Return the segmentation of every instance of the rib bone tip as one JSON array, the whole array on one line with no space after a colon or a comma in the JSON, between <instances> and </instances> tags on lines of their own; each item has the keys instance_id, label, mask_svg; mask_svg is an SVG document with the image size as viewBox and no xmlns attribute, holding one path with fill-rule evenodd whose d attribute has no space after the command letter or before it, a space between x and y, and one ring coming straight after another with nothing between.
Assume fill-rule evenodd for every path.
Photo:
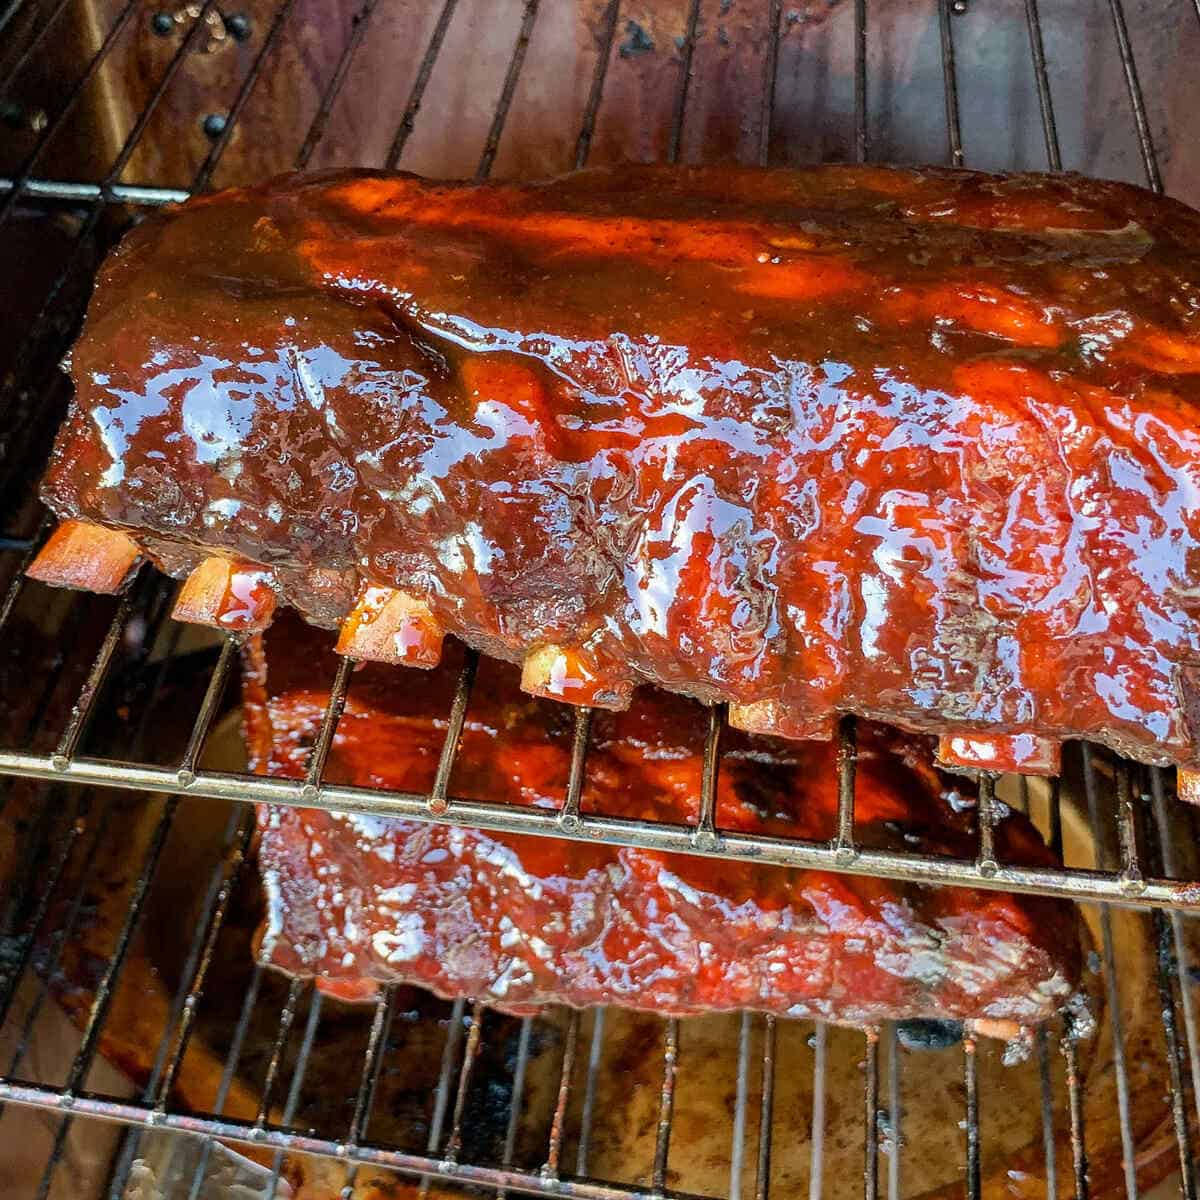
<instances>
[{"instance_id":1,"label":"rib bone tip","mask_svg":"<svg viewBox=\"0 0 1200 1200\"><path fill-rule=\"evenodd\" d=\"M337 646L337 653L353 660L427 668L436 667L441 659L445 631L424 600L403 591L367 584L362 590L353 610L341 626Z\"/></svg>"},{"instance_id":2,"label":"rib bone tip","mask_svg":"<svg viewBox=\"0 0 1200 1200\"><path fill-rule=\"evenodd\" d=\"M632 682L605 672L597 666L587 653L576 648L547 644L529 651L522 662L521 688L529 694L572 704L622 711L630 705L633 688Z\"/></svg>"},{"instance_id":3,"label":"rib bone tip","mask_svg":"<svg viewBox=\"0 0 1200 1200\"><path fill-rule=\"evenodd\" d=\"M995 735L988 732L961 732L940 736L938 744L937 761L940 765L990 771L1046 776L1058 775L1061 768L1061 743L1055 740L1025 733L1009 735Z\"/></svg>"},{"instance_id":4,"label":"rib bone tip","mask_svg":"<svg viewBox=\"0 0 1200 1200\"><path fill-rule=\"evenodd\" d=\"M26 570L26 576L48 585L103 594L115 594L121 591L131 577L140 557L140 550L136 542L125 533L89 522L71 519L61 523Z\"/></svg>"},{"instance_id":5,"label":"rib bone tip","mask_svg":"<svg viewBox=\"0 0 1200 1200\"><path fill-rule=\"evenodd\" d=\"M970 1033L976 1036L990 1038L1006 1042L1012 1041L1023 1036L1025 1028L1016 1021L1004 1019L978 1018L968 1022L968 1028Z\"/></svg>"},{"instance_id":6,"label":"rib bone tip","mask_svg":"<svg viewBox=\"0 0 1200 1200\"><path fill-rule=\"evenodd\" d=\"M1178 798L1192 804L1200 804L1200 772L1193 771L1180 768L1177 772L1177 785L1176 789Z\"/></svg>"},{"instance_id":7,"label":"rib bone tip","mask_svg":"<svg viewBox=\"0 0 1200 1200\"><path fill-rule=\"evenodd\" d=\"M728 722L731 727L748 733L770 735L795 740L831 740L834 730L834 718L829 714L814 716L796 716L777 700L763 700L746 704L730 704L728 711Z\"/></svg>"},{"instance_id":8,"label":"rib bone tip","mask_svg":"<svg viewBox=\"0 0 1200 1200\"><path fill-rule=\"evenodd\" d=\"M197 624L237 633L261 633L270 623L276 607L276 599L270 572L257 566L216 557L204 559L190 574L180 589L172 614L174 620L185 623Z\"/></svg>"}]
</instances>

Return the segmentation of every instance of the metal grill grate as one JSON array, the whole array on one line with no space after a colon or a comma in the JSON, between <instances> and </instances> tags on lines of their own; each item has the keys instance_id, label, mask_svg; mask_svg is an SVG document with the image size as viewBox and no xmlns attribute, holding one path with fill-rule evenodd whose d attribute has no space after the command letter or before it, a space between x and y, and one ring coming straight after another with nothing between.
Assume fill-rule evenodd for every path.
<instances>
[{"instance_id":1,"label":"metal grill grate","mask_svg":"<svg viewBox=\"0 0 1200 1200\"><path fill-rule=\"evenodd\" d=\"M686 1096L677 1084L690 1027L668 1020L659 1029L661 1066L651 1157L638 1183L607 1182L589 1175L605 1036L605 1014L558 1018L560 1069L540 1163L516 1166L527 1072L542 1020L518 1022L504 1137L493 1162L465 1158L473 1077L491 1015L456 1002L445 1017L446 1037L423 1149L404 1149L372 1140L372 1123L400 998L395 988L381 992L366 1029L359 1078L345 1125L314 1130L295 1127L309 1062L330 1018L319 997L293 981L279 1005L254 1118L224 1116L247 1039L275 977L249 961L214 1101L200 1112L178 1104L210 977L244 876L253 827L248 802L288 804L900 879L1039 893L1095 902L1101 992L1112 1050L1121 1182L1130 1198L1138 1193L1140 1067L1133 1055L1114 924L1139 907L1156 951L1156 1022L1169 1093L1164 1115L1177 1148L1182 1194L1195 1195L1191 1141L1200 1099L1187 915L1200 909L1200 870L1191 853L1191 815L1174 802L1172 777L1082 746L1078 759L1095 853L1059 869L996 862L990 822L998 780L981 780L978 856L972 861L861 848L854 838L855 725L849 718L840 726L838 834L822 844L721 831L714 816L723 711L710 711L698 822L691 827L581 813L591 714L577 709L569 784L557 813L457 798L450 789L458 743L470 703L476 660L468 655L449 714L435 784L427 796L324 784L322 772L352 676L343 662L302 782L210 770L201 761L236 661L232 641L217 652L181 754L163 764L144 753L164 678L184 631L167 620L169 589L145 573L112 612L92 597L57 597L59 651L36 683L37 704L0 753L0 770L29 819L17 842L27 861L4 901L0 1026L8 1025L22 981L37 990L0 1081L0 1101L59 1112L38 1196L50 1195L76 1116L103 1117L130 1126L105 1186L120 1197L139 1152L139 1130L175 1130L202 1140L189 1194L197 1197L217 1138L271 1151L271 1195L287 1155L313 1153L343 1161L347 1196L361 1166L392 1168L429 1189L454 1184L602 1199L662 1194L672 1179L672 1131ZM178 40L95 182L42 172L126 44L159 15L131 0L122 6L81 5L109 17L94 53L27 136L0 181L0 239L20 239L27 213L71 215L71 241L48 280L0 390L5 425L0 490L13 521L0 549L10 580L0 613L9 640L20 615L48 602L20 573L48 530L31 498L62 384L55 367L80 316L92 267L135 208L178 201L219 181L231 147L254 164L238 133L264 84L286 70L283 48L316 18L297 0L255 11L240 73L218 102L225 106L186 188L167 178L132 184L124 176L215 27L233 28L214 0L168 13ZM822 54L847 51L849 131L836 153L865 160L897 140L894 128L880 131L872 65L896 19L861 0L818 14L766 0L760 4L610 0L595 8L584 102L561 167L585 165L598 142L612 68L642 54L643 11L671 10L673 89L656 146L672 162L697 153L689 116L709 81L700 60L728 35L721 21L732 8L755 10L757 76L737 154L764 163L789 155L778 134L799 77ZM146 1084L133 1099L87 1087L174 826L201 799L234 802ZM483 179L501 162L523 82L555 73L555 61L538 57L536 34L559 13L552 0L488 6L450 0L428 8L425 43L412 50L412 79L380 164L405 167L450 52L469 71L473 49L503 39L506 48L473 173ZM110 955L92 981L78 1047L61 1083L23 1076L32 1028L88 903L88 864L104 845L119 810L94 789L128 789L165 796L127 888ZM1037 0L974 12L965 0L934 0L923 17L933 37L945 111L942 158L975 166L967 124L980 125L977 49L990 37L1022 35L1044 162L1027 164L1063 168L1062 100ZM1040 1032L1026 1069L1036 1077L1046 1193L1089 1195L1088 1107L1078 1031L1070 1017ZM739 1027L728 1193L766 1199L779 1165L776 1062L783 1023L744 1016ZM900 1092L904 1057L892 1026L867 1031L862 1050L863 1185L868 1196L905 1194ZM336 31L340 49L300 130L274 109L273 126L301 143L291 166L316 164L387 5L365 0ZM1107 31L1142 179L1164 190L1155 129L1121 0L1107 0ZM71 6L10 0L0 14L16 48L0 61L0 100L8 103L71 18ZM978 1046L968 1037L961 1050L963 1184L969 1197L983 1195L987 1104ZM809 1196L841 1187L826 1171L830 1029L813 1029L811 1109L785 1119L810 1123ZM1063 846L1059 782L1035 798L1024 780L1011 795ZM1183 39L1197 36L1200 13L1181 1L1170 17ZM119 744L96 733L116 705L131 713ZM795 28L825 29L798 58ZM725 74L720 87L741 97L746 82ZM964 70L961 39L968 20L973 58ZM1070 26L1080 5L1059 5L1055 18ZM1002 110L989 116L998 129L1016 117ZM1071 97L1072 130L1084 97ZM21 791L20 776L49 786Z\"/></svg>"}]
</instances>

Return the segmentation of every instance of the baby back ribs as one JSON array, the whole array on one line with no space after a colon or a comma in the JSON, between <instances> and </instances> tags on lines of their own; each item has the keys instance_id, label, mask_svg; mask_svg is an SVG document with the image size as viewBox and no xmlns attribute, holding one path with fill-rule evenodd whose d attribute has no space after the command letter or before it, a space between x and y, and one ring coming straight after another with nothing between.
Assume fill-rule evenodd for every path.
<instances>
[{"instance_id":1,"label":"baby back ribs","mask_svg":"<svg viewBox=\"0 0 1200 1200\"><path fill-rule=\"evenodd\" d=\"M524 1013L547 1003L622 1005L678 1014L743 1007L854 1023L920 1016L1030 1023L1049 1015L1068 997L1079 971L1078 927L1072 905L1049 899L922 885L311 810L262 806L259 857L268 899L261 949L264 960L349 999L369 995L377 982L406 982ZM705 711L690 701L647 688L628 712L597 714L581 810L694 823L702 769ZM571 725L560 707L522 694L514 667L484 659L475 685L450 794L531 806L561 803L571 758ZM448 661L419 689L397 687L394 671L372 664L355 672L325 773L328 780L426 793L433 782L456 674ZM861 739L856 806L859 838L868 845L972 855L974 851L972 787L933 770L930 740L866 724ZM721 766L716 816L720 827L827 840L836 824L836 754L831 743L750 739L733 733ZM260 772L300 778L326 702L336 660L298 621L279 621L247 655L246 724L252 764ZM996 831L1000 857L1045 864L1054 861L1027 820L1013 814Z\"/></svg>"},{"instance_id":2,"label":"baby back ribs","mask_svg":"<svg viewBox=\"0 0 1200 1200\"><path fill-rule=\"evenodd\" d=\"M523 668L527 691L617 709L641 681L730 705L735 726L799 738L827 737L837 713L852 712L942 736L942 758L969 765L1053 772L1061 738L1094 738L1144 761L1200 768L1200 573L1200 214L1134 187L1070 177L830 166L811 170L625 168L530 185L439 184L367 171L294 178L196 200L134 229L105 267L71 363L77 394L43 487L47 503L71 524L33 570L49 582L114 587L140 552L187 581L180 614L236 628L262 628L278 597L341 632L351 657L431 666L447 631Z\"/></svg>"}]
</instances>

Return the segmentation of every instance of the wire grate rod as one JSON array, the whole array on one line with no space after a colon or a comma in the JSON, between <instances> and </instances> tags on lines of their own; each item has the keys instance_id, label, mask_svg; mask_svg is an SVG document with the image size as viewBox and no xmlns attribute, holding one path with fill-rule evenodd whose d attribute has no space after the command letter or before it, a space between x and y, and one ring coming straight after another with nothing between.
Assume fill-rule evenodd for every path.
<instances>
[{"instance_id":1,"label":"wire grate rod","mask_svg":"<svg viewBox=\"0 0 1200 1200\"><path fill-rule=\"evenodd\" d=\"M447 1033L440 1068L438 1083L435 1090L434 1101L426 1147L427 1155L432 1156L440 1144L446 1114L449 1108L450 1082L454 1064L462 1038L465 1013L465 1001L460 998L453 1002L447 1023ZM429 1181L427 1177L421 1180L422 1195L427 1191Z\"/></svg>"},{"instance_id":2,"label":"wire grate rod","mask_svg":"<svg viewBox=\"0 0 1200 1200\"><path fill-rule=\"evenodd\" d=\"M828 1028L825 1022L817 1021L812 1041L814 1052L813 1068L812 1103L810 1121L810 1136L811 1154L808 1199L821 1200L823 1194L824 1172L824 1149L826 1125L826 1091L828 1048Z\"/></svg>"},{"instance_id":3,"label":"wire grate rod","mask_svg":"<svg viewBox=\"0 0 1200 1200\"><path fill-rule=\"evenodd\" d=\"M186 1050L215 946L225 919L232 886L245 860L253 823L233 812L227 824L224 840L227 852L214 866L167 1022L161 1035L154 1064L141 1097L146 1103L153 1102L159 1112L164 1112ZM109 1196L120 1200L140 1142L140 1131L128 1130L114 1174Z\"/></svg>"},{"instance_id":4,"label":"wire grate rod","mask_svg":"<svg viewBox=\"0 0 1200 1200\"><path fill-rule=\"evenodd\" d=\"M853 26L854 46L854 84L855 162L865 163L869 155L867 76L867 13L866 0L854 0Z\"/></svg>"},{"instance_id":5,"label":"wire grate rod","mask_svg":"<svg viewBox=\"0 0 1200 1200\"><path fill-rule=\"evenodd\" d=\"M981 1144L979 1110L979 1091L977 1049L975 1038L969 1034L963 1041L964 1085L966 1108L966 1187L968 1200L979 1200L981 1193Z\"/></svg>"},{"instance_id":6,"label":"wire grate rod","mask_svg":"<svg viewBox=\"0 0 1200 1200\"><path fill-rule=\"evenodd\" d=\"M1046 1176L1046 1200L1057 1200L1058 1191L1057 1168L1057 1157L1049 1044L1049 1030L1044 1024L1038 1028L1036 1036L1036 1050L1041 1098L1043 1141L1043 1153Z\"/></svg>"},{"instance_id":7,"label":"wire grate rod","mask_svg":"<svg viewBox=\"0 0 1200 1200\"><path fill-rule=\"evenodd\" d=\"M1161 194L1163 187L1156 151L1150 131L1143 93L1129 36L1122 0L1109 0L1109 6L1119 53L1126 82L1126 86L1148 184L1153 191Z\"/></svg>"},{"instance_id":8,"label":"wire grate rod","mask_svg":"<svg viewBox=\"0 0 1200 1200\"><path fill-rule=\"evenodd\" d=\"M248 985L245 991L238 1019L223 1066L212 1108L214 1116L223 1115L253 1014L255 1009L264 972L262 964L256 962ZM199 1200L213 1146L213 1139L206 1139L197 1160L187 1200Z\"/></svg>"},{"instance_id":9,"label":"wire grate rod","mask_svg":"<svg viewBox=\"0 0 1200 1200\"><path fill-rule=\"evenodd\" d=\"M1082 1087L1079 1065L1077 1043L1072 1021L1069 1015L1064 1018L1064 1029L1060 1045L1066 1064L1073 1174L1075 1183L1075 1200L1089 1200L1090 1192L1089 1166L1086 1148Z\"/></svg>"},{"instance_id":10,"label":"wire grate rod","mask_svg":"<svg viewBox=\"0 0 1200 1200\"><path fill-rule=\"evenodd\" d=\"M734 1109L730 1143L730 1160L728 1200L742 1200L742 1179L744 1168L747 1114L750 1090L751 1038L754 1017L749 1010L744 1010L740 1015Z\"/></svg>"},{"instance_id":11,"label":"wire grate rod","mask_svg":"<svg viewBox=\"0 0 1200 1200\"><path fill-rule=\"evenodd\" d=\"M555 1106L550 1129L547 1157L541 1173L545 1179L559 1179L561 1153L565 1135L566 1115L573 1082L580 1021L579 1011L573 1009L568 1011L563 1043L563 1053Z\"/></svg>"},{"instance_id":12,"label":"wire grate rod","mask_svg":"<svg viewBox=\"0 0 1200 1200\"><path fill-rule=\"evenodd\" d=\"M344 1156L364 1139L369 1122L375 1094L387 1049L388 1035L394 1010L395 988L392 984L380 988L375 1006L351 1123L346 1137L339 1147L339 1155ZM347 1166L345 1181L341 1191L341 1200L352 1200L358 1167L352 1159Z\"/></svg>"},{"instance_id":13,"label":"wire grate rod","mask_svg":"<svg viewBox=\"0 0 1200 1200\"><path fill-rule=\"evenodd\" d=\"M857 757L856 722L852 714L841 717L838 728L837 770L838 774L837 828L834 844L835 856L838 863L845 865L854 861L859 854L854 842L854 806Z\"/></svg>"},{"instance_id":14,"label":"wire grate rod","mask_svg":"<svg viewBox=\"0 0 1200 1200\"><path fill-rule=\"evenodd\" d=\"M322 1010L322 997L320 991L314 991L311 997L309 1010L297 1062L284 1106L281 1125L285 1128L291 1127L297 1110L307 1068L315 1041ZM275 1154L265 1200L274 1200L280 1181L284 1150L280 1149Z\"/></svg>"},{"instance_id":15,"label":"wire grate rod","mask_svg":"<svg viewBox=\"0 0 1200 1200\"><path fill-rule=\"evenodd\" d=\"M483 1020L485 1011L481 1003L477 1001L472 1004L469 1025L456 1088L450 1135L443 1156L443 1162L456 1165L462 1147L463 1121L472 1076L481 1048Z\"/></svg>"},{"instance_id":16,"label":"wire grate rod","mask_svg":"<svg viewBox=\"0 0 1200 1200\"><path fill-rule=\"evenodd\" d=\"M939 31L949 156L950 166L961 167L965 164L961 128L954 43L952 27L952 0L938 0Z\"/></svg>"},{"instance_id":17,"label":"wire grate rod","mask_svg":"<svg viewBox=\"0 0 1200 1200\"><path fill-rule=\"evenodd\" d=\"M475 174L477 180L486 180L490 175L522 68L541 0L526 0L522 19L506 73L503 85Z\"/></svg>"},{"instance_id":18,"label":"wire grate rod","mask_svg":"<svg viewBox=\"0 0 1200 1200\"><path fill-rule=\"evenodd\" d=\"M206 796L215 799L309 807L346 814L442 823L483 830L544 836L724 859L866 875L874 877L1100 901L1141 908L1159 907L1184 912L1200 912L1200 896L1176 880L1148 877L1141 892L1130 896L1118 873L1112 869L1029 867L1002 862L994 874L983 873L975 861L912 852L858 848L850 862L830 843L723 830L718 848L704 852L693 844L694 826L590 814L580 831L563 829L558 811L448 796L443 810L430 804L430 794L382 790L326 783L315 798L304 795L302 781L249 774L199 771L194 782L183 789L173 769L103 759L75 758L62 770L55 770L45 757L17 751L0 750L0 774L151 792Z\"/></svg>"},{"instance_id":19,"label":"wire grate rod","mask_svg":"<svg viewBox=\"0 0 1200 1200\"><path fill-rule=\"evenodd\" d=\"M509 1168L513 1165L518 1131L523 1108L525 1083L531 1047L533 1019L526 1015L520 1020L516 1059L513 1075L509 1112L501 1161L502 1167ZM506 1193L502 1190L498 1195L498 1200L502 1200Z\"/></svg>"},{"instance_id":20,"label":"wire grate rod","mask_svg":"<svg viewBox=\"0 0 1200 1200\"><path fill-rule=\"evenodd\" d=\"M718 704L709 707L702 766L702 776L698 815L693 841L698 848L706 850L714 849L720 844L716 826L716 809L721 737L725 716L725 705Z\"/></svg>"},{"instance_id":21,"label":"wire grate rod","mask_svg":"<svg viewBox=\"0 0 1200 1200\"><path fill-rule=\"evenodd\" d=\"M609 0L605 13L599 45L596 65L575 149L574 167L579 170L585 166L590 153L595 124L601 102L620 9L620 0Z\"/></svg>"},{"instance_id":22,"label":"wire grate rod","mask_svg":"<svg viewBox=\"0 0 1200 1200\"><path fill-rule=\"evenodd\" d=\"M234 134L238 121L245 106L254 90L268 60L278 44L288 19L296 4L296 0L284 0L277 10L261 47L242 82L231 105L221 130L193 179L191 189L193 193L206 190L209 186L214 173Z\"/></svg>"},{"instance_id":23,"label":"wire grate rod","mask_svg":"<svg viewBox=\"0 0 1200 1200\"><path fill-rule=\"evenodd\" d=\"M899 1042L895 1021L887 1024L888 1107L888 1200L901 1200L903 1125L901 1076Z\"/></svg>"},{"instance_id":24,"label":"wire grate rod","mask_svg":"<svg viewBox=\"0 0 1200 1200\"><path fill-rule=\"evenodd\" d=\"M581 1177L587 1175L591 1138L603 1045L605 1018L605 1009L598 1008L593 1011L593 1021L583 1098L576 1158L576 1174Z\"/></svg>"},{"instance_id":25,"label":"wire grate rod","mask_svg":"<svg viewBox=\"0 0 1200 1200\"><path fill-rule=\"evenodd\" d=\"M433 814L445 814L449 807L448 786L460 745L461 737L478 663L478 653L468 649L458 678L434 781L427 801L429 810Z\"/></svg>"},{"instance_id":26,"label":"wire grate rod","mask_svg":"<svg viewBox=\"0 0 1200 1200\"><path fill-rule=\"evenodd\" d=\"M1111 910L1107 904L1100 904L1099 909L1102 945L1102 963L1108 1011L1112 1029L1114 1066L1116 1070L1122 1158L1127 1200L1137 1200L1138 1193L1135 1164L1136 1149L1132 1130L1129 1094L1129 1078L1125 1052L1125 1036L1117 972ZM1083 748L1084 781L1092 835L1098 860L1103 861L1106 856L1099 806L1099 795L1093 751L1086 743Z\"/></svg>"},{"instance_id":27,"label":"wire grate rod","mask_svg":"<svg viewBox=\"0 0 1200 1200\"><path fill-rule=\"evenodd\" d=\"M578 831L582 820L581 811L581 800L585 779L586 758L589 742L593 713L591 707L581 706L575 710L571 758L567 786L563 803L559 811L559 825L565 831Z\"/></svg>"},{"instance_id":28,"label":"wire grate rod","mask_svg":"<svg viewBox=\"0 0 1200 1200\"><path fill-rule=\"evenodd\" d=\"M863 1171L865 1200L876 1200L878 1192L878 1163L879 1149L878 1126L879 1102L879 1074L878 1070L879 1032L876 1027L869 1027L865 1030L863 1107L864 1127L864 1164Z\"/></svg>"},{"instance_id":29,"label":"wire grate rod","mask_svg":"<svg viewBox=\"0 0 1200 1200\"><path fill-rule=\"evenodd\" d=\"M764 1021L762 1060L762 1076L760 1098L759 1131L754 1194L755 1200L769 1200L770 1192L771 1157L774 1111L776 1047L776 1018L768 1013Z\"/></svg>"},{"instance_id":30,"label":"wire grate rod","mask_svg":"<svg viewBox=\"0 0 1200 1200\"><path fill-rule=\"evenodd\" d=\"M128 25L141 6L137 0L127 0L100 46L42 133L38 141L20 168L5 199L0 205L0 228L7 223L13 212L25 182L33 173L45 150L63 128L85 90L115 48Z\"/></svg>"},{"instance_id":31,"label":"wire grate rod","mask_svg":"<svg viewBox=\"0 0 1200 1200\"><path fill-rule=\"evenodd\" d=\"M663 1052L663 1067L652 1175L652 1192L659 1196L665 1190L674 1114L680 1038L680 1019L672 1017L665 1021Z\"/></svg>"},{"instance_id":32,"label":"wire grate rod","mask_svg":"<svg viewBox=\"0 0 1200 1200\"><path fill-rule=\"evenodd\" d=\"M195 772L198 761L227 685L237 648L236 642L231 638L225 638L217 662L211 674L185 750L177 769L177 778L182 785L186 786L195 779Z\"/></svg>"},{"instance_id":33,"label":"wire grate rod","mask_svg":"<svg viewBox=\"0 0 1200 1200\"><path fill-rule=\"evenodd\" d=\"M354 665L350 659L340 658L318 734L308 757L302 794L307 799L315 798L319 792L328 758L338 726L344 712L350 680Z\"/></svg>"},{"instance_id":34,"label":"wire grate rod","mask_svg":"<svg viewBox=\"0 0 1200 1200\"><path fill-rule=\"evenodd\" d=\"M1038 95L1039 110L1047 156L1047 167L1055 172L1062 170L1062 162L1044 47L1038 0L1025 0L1025 9L1035 81Z\"/></svg>"},{"instance_id":35,"label":"wire grate rod","mask_svg":"<svg viewBox=\"0 0 1200 1200\"><path fill-rule=\"evenodd\" d=\"M398 165L408 140L415 126L416 116L420 109L425 90L442 46L457 4L457 0L444 0L443 8L425 51L396 134L383 163L384 169L393 171Z\"/></svg>"},{"instance_id":36,"label":"wire grate rod","mask_svg":"<svg viewBox=\"0 0 1200 1200\"><path fill-rule=\"evenodd\" d=\"M102 691L131 611L133 602L133 592L130 588L121 598L87 678L74 705L51 762L59 771L66 768L77 750L86 728L95 711L97 702Z\"/></svg>"},{"instance_id":37,"label":"wire grate rod","mask_svg":"<svg viewBox=\"0 0 1200 1200\"><path fill-rule=\"evenodd\" d=\"M308 166L312 156L323 137L336 99L340 94L349 75L353 60L366 34L378 0L364 0L362 7L352 16L350 34L343 46L338 62L319 103L318 109L311 122L303 142L295 158L294 163L296 170L303 170Z\"/></svg>"},{"instance_id":38,"label":"wire grate rod","mask_svg":"<svg viewBox=\"0 0 1200 1200\"><path fill-rule=\"evenodd\" d=\"M1172 876L1177 873L1175 850L1168 824L1167 804L1162 769L1154 769L1151 773L1152 805L1155 826L1158 833L1158 847L1164 872ZM1196 1109L1197 1127L1200 1128L1200 1037L1197 1033L1197 1018L1193 989L1189 986L1181 986L1179 990L1184 1014L1184 1024L1191 1075L1193 1100ZM1177 912L1170 912L1176 969L1181 980L1190 980L1192 976L1189 950L1182 917Z\"/></svg>"},{"instance_id":39,"label":"wire grate rod","mask_svg":"<svg viewBox=\"0 0 1200 1200\"><path fill-rule=\"evenodd\" d=\"M41 24L22 49L3 81L0 81L0 105L10 99L13 84L34 53L43 43L71 0L57 0L55 6L43 19ZM4 22L0 19L0 30Z\"/></svg>"}]
</instances>

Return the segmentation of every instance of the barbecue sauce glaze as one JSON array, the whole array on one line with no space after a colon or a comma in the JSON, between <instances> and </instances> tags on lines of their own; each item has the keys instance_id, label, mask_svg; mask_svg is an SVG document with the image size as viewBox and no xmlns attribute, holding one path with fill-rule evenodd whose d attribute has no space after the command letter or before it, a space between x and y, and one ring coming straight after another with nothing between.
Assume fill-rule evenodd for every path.
<instances>
[{"instance_id":1,"label":"barbecue sauce glaze","mask_svg":"<svg viewBox=\"0 0 1200 1200\"><path fill-rule=\"evenodd\" d=\"M346 998L368 998L378 982L417 983L447 997L476 997L511 1012L529 1012L546 1003L613 1004L679 1014L744 1007L852 1023L917 1016L1035 1021L1047 1016L1069 996L1079 970L1078 924L1071 904L1042 898L915 884L311 810L261 806L259 858L269 904L261 939L264 960ZM597 713L581 802L582 812L683 824L696 822L703 758L705 710L685 699L647 688L627 713ZM562 707L521 694L511 665L482 660L449 790L452 795L556 810L566 792L573 727ZM355 672L324 774L327 781L428 793L434 779L457 675L458 647L419 689L397 685L396 671L372 664ZM860 722L856 801L857 838L864 846L971 857L976 853L973 786L934 771L929 740ZM829 743L752 739L731 730L719 772L716 815L718 828L826 841L837 829L836 749ZM302 779L337 664L317 635L285 616L249 652L244 696L251 764L260 772ZM1000 860L1042 865L1055 861L1026 819L1011 813L995 829Z\"/></svg>"},{"instance_id":2,"label":"barbecue sauce glaze","mask_svg":"<svg viewBox=\"0 0 1200 1200\"><path fill-rule=\"evenodd\" d=\"M280 596L326 626L341 621L364 583L406 590L426 603L441 628L512 662L547 644L564 648L565 696L615 706L645 680L709 701L774 702L779 732L826 737L837 712L854 711L918 731L1096 738L1143 760L1199 767L1200 435L1200 214L1134 187L1075 178L836 166L797 170L625 168L530 185L431 184L413 177L362 172L295 178L204 198L142 223L106 265L72 361L77 396L43 489L56 513L127 529L164 568L181 575L212 552L268 567Z\"/></svg>"}]
</instances>

